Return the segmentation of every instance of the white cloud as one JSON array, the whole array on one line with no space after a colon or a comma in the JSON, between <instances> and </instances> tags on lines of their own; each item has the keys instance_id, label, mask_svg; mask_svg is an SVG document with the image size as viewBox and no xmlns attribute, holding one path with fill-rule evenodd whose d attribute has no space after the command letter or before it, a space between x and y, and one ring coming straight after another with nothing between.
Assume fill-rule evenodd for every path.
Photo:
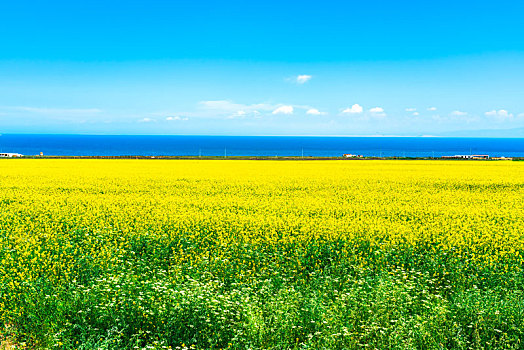
<instances>
[{"instance_id":1,"label":"white cloud","mask_svg":"<svg viewBox=\"0 0 524 350\"><path fill-rule=\"evenodd\" d=\"M429 111L435 111L438 109L435 107L430 107L426 109Z\"/></svg>"},{"instance_id":2,"label":"white cloud","mask_svg":"<svg viewBox=\"0 0 524 350\"><path fill-rule=\"evenodd\" d=\"M240 119L245 118L247 114L245 111L241 110L240 110L227 117L227 119ZM253 115L257 115L258 114L258 110L257 112L256 110L252 112Z\"/></svg>"},{"instance_id":3,"label":"white cloud","mask_svg":"<svg viewBox=\"0 0 524 350\"><path fill-rule=\"evenodd\" d=\"M452 112L451 111L451 115L456 116L463 116L467 115L467 112L459 111L460 110L456 110Z\"/></svg>"},{"instance_id":4,"label":"white cloud","mask_svg":"<svg viewBox=\"0 0 524 350\"><path fill-rule=\"evenodd\" d=\"M240 104L236 103L226 100L213 100L209 101L203 101L199 102L200 107L204 109L229 113L235 113L238 111L243 111L247 113L252 112L256 110L269 111L274 109L275 107L274 105L262 103L249 105L245 104Z\"/></svg>"},{"instance_id":5,"label":"white cloud","mask_svg":"<svg viewBox=\"0 0 524 350\"><path fill-rule=\"evenodd\" d=\"M209 101L203 101L199 102L199 106L200 112L194 116L212 118L218 117L228 119L245 118L250 117L257 118L261 118L264 114L268 114L282 105L262 103L252 104L241 104L226 100L213 100Z\"/></svg>"},{"instance_id":6,"label":"white cloud","mask_svg":"<svg viewBox=\"0 0 524 350\"><path fill-rule=\"evenodd\" d=\"M317 109L313 108L311 108L307 110L306 114L313 115L324 115L327 113L325 112L321 112Z\"/></svg>"},{"instance_id":7,"label":"white cloud","mask_svg":"<svg viewBox=\"0 0 524 350\"><path fill-rule=\"evenodd\" d=\"M358 104L355 104L350 107L343 110L342 113L347 114L358 114L363 112L363 107Z\"/></svg>"},{"instance_id":8,"label":"white cloud","mask_svg":"<svg viewBox=\"0 0 524 350\"><path fill-rule=\"evenodd\" d=\"M186 116L185 118L177 116L169 116L165 118L168 121L185 121L189 119Z\"/></svg>"},{"instance_id":9,"label":"white cloud","mask_svg":"<svg viewBox=\"0 0 524 350\"><path fill-rule=\"evenodd\" d=\"M271 104L267 103L247 104L236 103L229 100L208 100L206 101L199 101L198 106L200 111L194 115L191 115L186 112L184 114L193 117L205 117L209 118L218 117L227 119L248 118L253 118L258 119L271 114L282 114L289 115L293 114L298 110L303 110L306 114L313 115L327 115L328 113L320 111L312 106L306 105L284 104Z\"/></svg>"},{"instance_id":10,"label":"white cloud","mask_svg":"<svg viewBox=\"0 0 524 350\"><path fill-rule=\"evenodd\" d=\"M144 118L139 120L138 122L143 123L156 122L156 120L151 118L146 117Z\"/></svg>"},{"instance_id":11,"label":"white cloud","mask_svg":"<svg viewBox=\"0 0 524 350\"><path fill-rule=\"evenodd\" d=\"M419 116L419 112L413 112L412 115L415 116Z\"/></svg>"},{"instance_id":12,"label":"white cloud","mask_svg":"<svg viewBox=\"0 0 524 350\"><path fill-rule=\"evenodd\" d=\"M272 113L273 114L286 114L288 115L293 114L294 109L293 106L288 105L284 105L275 109Z\"/></svg>"},{"instance_id":13,"label":"white cloud","mask_svg":"<svg viewBox=\"0 0 524 350\"><path fill-rule=\"evenodd\" d=\"M415 112L416 110L416 108L406 108L405 111L410 112Z\"/></svg>"},{"instance_id":14,"label":"white cloud","mask_svg":"<svg viewBox=\"0 0 524 350\"><path fill-rule=\"evenodd\" d=\"M375 108L371 108L369 111L372 113L384 113L384 109L380 107L373 107Z\"/></svg>"},{"instance_id":15,"label":"white cloud","mask_svg":"<svg viewBox=\"0 0 524 350\"><path fill-rule=\"evenodd\" d=\"M303 84L309 81L312 77L311 75L298 75L296 78L296 82L299 84Z\"/></svg>"},{"instance_id":16,"label":"white cloud","mask_svg":"<svg viewBox=\"0 0 524 350\"><path fill-rule=\"evenodd\" d=\"M504 120L513 118L513 114L508 112L507 110L502 109L500 110L494 110L486 112L485 115L490 117L494 117L500 120Z\"/></svg>"},{"instance_id":17,"label":"white cloud","mask_svg":"<svg viewBox=\"0 0 524 350\"><path fill-rule=\"evenodd\" d=\"M370 109L369 108L369 113L370 111L372 117L378 117L383 118L381 117L386 117L386 113L385 113L383 108L379 107L375 107Z\"/></svg>"},{"instance_id":18,"label":"white cloud","mask_svg":"<svg viewBox=\"0 0 524 350\"><path fill-rule=\"evenodd\" d=\"M227 100L209 100L207 101L200 101L199 104L202 108L206 109L221 110L237 110L240 105Z\"/></svg>"}]
</instances>

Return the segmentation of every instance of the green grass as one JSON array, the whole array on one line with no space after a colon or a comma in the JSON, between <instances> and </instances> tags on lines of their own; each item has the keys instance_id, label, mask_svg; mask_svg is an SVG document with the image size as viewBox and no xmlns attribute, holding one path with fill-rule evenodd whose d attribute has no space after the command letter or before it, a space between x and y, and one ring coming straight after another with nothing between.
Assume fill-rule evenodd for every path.
<instances>
[{"instance_id":1,"label":"green grass","mask_svg":"<svg viewBox=\"0 0 524 350\"><path fill-rule=\"evenodd\" d=\"M28 348L96 349L164 348L237 349L521 349L524 336L524 277L520 268L507 273L502 266L480 267L466 258L459 265L454 254L442 251L437 255L427 255L427 246L416 249L398 247L389 251L373 250L364 243L356 241L317 241L303 246L247 245L243 244L216 247L224 251L226 256L216 261L211 254L203 261L174 267L169 263L170 247L159 241L149 240L146 245L138 239L120 252L118 262L104 270L90 263L88 257L72 259L78 278L68 283L57 283L58 276L42 276L34 282L21 284L15 295L0 285L0 296L14 309L24 310L19 319L10 319L6 337L26 344ZM71 249L83 243L88 231L76 231ZM198 241L187 241L184 249L199 249ZM358 256L368 256L363 267ZM352 252L341 256L340 251Z\"/></svg>"}]
</instances>

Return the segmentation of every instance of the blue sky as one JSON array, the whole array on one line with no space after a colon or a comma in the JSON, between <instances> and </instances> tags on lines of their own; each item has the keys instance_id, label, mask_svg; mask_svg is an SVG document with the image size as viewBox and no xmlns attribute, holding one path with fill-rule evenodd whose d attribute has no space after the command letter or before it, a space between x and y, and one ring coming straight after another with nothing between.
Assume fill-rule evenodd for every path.
<instances>
[{"instance_id":1,"label":"blue sky","mask_svg":"<svg viewBox=\"0 0 524 350\"><path fill-rule=\"evenodd\" d=\"M26 1L0 2L0 133L185 134L244 135L424 135L480 136L484 135L524 137L524 3L517 1L443 1L435 2L411 1L162 1Z\"/></svg>"}]
</instances>

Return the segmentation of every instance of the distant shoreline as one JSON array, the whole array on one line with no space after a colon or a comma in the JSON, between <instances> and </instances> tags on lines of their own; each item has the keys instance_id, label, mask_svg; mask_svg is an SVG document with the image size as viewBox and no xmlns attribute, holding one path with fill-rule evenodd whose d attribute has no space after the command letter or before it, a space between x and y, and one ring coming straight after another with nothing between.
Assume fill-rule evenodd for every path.
<instances>
[{"instance_id":1,"label":"distant shoreline","mask_svg":"<svg viewBox=\"0 0 524 350\"><path fill-rule=\"evenodd\" d=\"M300 159L307 157L311 159L336 159L349 154L369 159L429 159L459 155L467 156L486 155L493 157L524 157L524 139L483 139L461 138L424 138L380 137L370 138L312 137L225 137L203 136L101 136L64 135L1 135L0 140L0 153L13 153L25 155L49 155L65 157L154 157L194 158L198 157L216 159L226 157L235 157L259 159Z\"/></svg>"},{"instance_id":2,"label":"distant shoreline","mask_svg":"<svg viewBox=\"0 0 524 350\"><path fill-rule=\"evenodd\" d=\"M423 160L446 161L523 161L524 157L513 157L505 159L489 158L491 159L459 159L436 157L363 157L357 157L349 158L341 156L339 157L316 157L306 156L302 157L298 156L246 156L196 156L136 156L53 156L25 155L21 157L1 158L0 159L109 159L116 159L131 160L135 159L146 160L270 160L291 161L332 160L354 161L377 160Z\"/></svg>"}]
</instances>

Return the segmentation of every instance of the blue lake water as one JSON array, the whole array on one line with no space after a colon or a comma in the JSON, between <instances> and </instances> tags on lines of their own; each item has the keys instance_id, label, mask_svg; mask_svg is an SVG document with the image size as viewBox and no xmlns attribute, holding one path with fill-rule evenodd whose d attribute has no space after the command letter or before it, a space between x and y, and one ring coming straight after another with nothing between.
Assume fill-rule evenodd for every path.
<instances>
[{"instance_id":1,"label":"blue lake water","mask_svg":"<svg viewBox=\"0 0 524 350\"><path fill-rule=\"evenodd\" d=\"M46 155L91 156L124 156L128 155L155 156L291 156L338 157L345 153L360 154L364 156L404 157L436 157L459 154L487 154L491 156L524 157L524 138L451 138L429 137L313 137L205 136L128 136L86 135L37 135L3 134L0 138L0 152L12 152L27 155L36 155L42 152Z\"/></svg>"}]
</instances>

